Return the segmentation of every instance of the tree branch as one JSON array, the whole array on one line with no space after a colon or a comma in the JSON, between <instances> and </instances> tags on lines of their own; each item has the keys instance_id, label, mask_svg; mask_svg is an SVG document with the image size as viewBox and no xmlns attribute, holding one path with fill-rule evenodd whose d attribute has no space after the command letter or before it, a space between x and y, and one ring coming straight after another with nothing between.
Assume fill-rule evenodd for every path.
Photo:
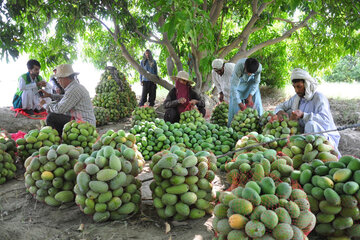
<instances>
[{"instance_id":1,"label":"tree branch","mask_svg":"<svg viewBox=\"0 0 360 240\"><path fill-rule=\"evenodd\" d=\"M275 44L285 39L290 37L292 33L293 33L299 29L304 27L311 18L317 14L315 11L311 11L307 17L301 22L300 23L284 33L283 35L277 38L266 41L255 46L251 49L245 52L240 52L235 55L231 60L231 62L235 62L242 58L250 56L250 55L259 50L267 46Z\"/></svg>"},{"instance_id":2,"label":"tree branch","mask_svg":"<svg viewBox=\"0 0 360 240\"><path fill-rule=\"evenodd\" d=\"M223 8L224 2L224 0L214 0L214 2L210 10L209 16L210 18L211 25L214 26L216 24L217 20L218 19Z\"/></svg>"},{"instance_id":3,"label":"tree branch","mask_svg":"<svg viewBox=\"0 0 360 240\"><path fill-rule=\"evenodd\" d=\"M153 36L153 37L158 40L154 40L150 38L151 37L145 35L139 31L137 27L136 26L135 33L136 33L145 40L147 40L147 41L159 44L162 44L161 40L151 33L153 32L150 32L149 35Z\"/></svg>"},{"instance_id":4,"label":"tree branch","mask_svg":"<svg viewBox=\"0 0 360 240\"><path fill-rule=\"evenodd\" d=\"M271 1L266 3L261 4L261 6L257 10L257 5L258 1L257 0L253 0L252 3L253 14L251 18L243 30L237 38L231 43L227 46L223 48L222 49L219 55L219 58L225 58L228 54L231 51L239 45L244 39L249 37L249 36L252 32L253 27L259 18L259 17L266 7L270 4L274 2L274 0Z\"/></svg>"},{"instance_id":5,"label":"tree branch","mask_svg":"<svg viewBox=\"0 0 360 240\"><path fill-rule=\"evenodd\" d=\"M91 14L90 17L97 21L105 27L110 34L114 37L116 36L114 36L114 32L112 32L110 28L103 22L93 14ZM113 24L116 25L116 22Z\"/></svg>"},{"instance_id":6,"label":"tree branch","mask_svg":"<svg viewBox=\"0 0 360 240\"><path fill-rule=\"evenodd\" d=\"M169 90L171 90L174 86L165 80L162 79L158 76L150 73L140 66L140 65L130 54L125 46L122 42L119 41L117 42L119 46L123 56L132 66L133 68L139 72L139 73L155 83L159 84Z\"/></svg>"},{"instance_id":7,"label":"tree branch","mask_svg":"<svg viewBox=\"0 0 360 240\"><path fill-rule=\"evenodd\" d=\"M274 18L274 20L282 21L290 24L293 26L297 23L295 22L294 22L288 19L278 18Z\"/></svg>"},{"instance_id":8,"label":"tree branch","mask_svg":"<svg viewBox=\"0 0 360 240\"><path fill-rule=\"evenodd\" d=\"M257 10L257 5L258 1L257 0L253 0L251 4L252 9L253 13L256 13L258 9Z\"/></svg>"}]
</instances>

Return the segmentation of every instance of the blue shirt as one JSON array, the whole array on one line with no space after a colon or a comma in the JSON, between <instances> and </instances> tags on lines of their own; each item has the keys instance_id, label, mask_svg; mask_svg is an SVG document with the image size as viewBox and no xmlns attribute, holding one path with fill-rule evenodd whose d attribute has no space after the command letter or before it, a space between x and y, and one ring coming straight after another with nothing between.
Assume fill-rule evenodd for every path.
<instances>
[{"instance_id":1,"label":"blue shirt","mask_svg":"<svg viewBox=\"0 0 360 240\"><path fill-rule=\"evenodd\" d=\"M238 61L235 66L230 81L230 98L228 118L228 127L230 127L233 118L236 113L240 110L238 104L242 103L246 99L247 99L250 93L253 97L254 104L253 108L257 109L259 116L261 116L263 112L260 90L259 89L260 78L262 69L262 65L260 63L257 70L254 74L248 75L245 71L245 65L246 57Z\"/></svg>"},{"instance_id":2,"label":"blue shirt","mask_svg":"<svg viewBox=\"0 0 360 240\"><path fill-rule=\"evenodd\" d=\"M145 60L145 65L143 60L142 62L141 60L141 64L142 68L143 68L147 71L152 74L157 75L157 64L155 60L153 60L154 62L153 66L151 67L148 60ZM140 75L140 76L140 82L147 81L151 81L149 80L145 77L146 76Z\"/></svg>"}]
</instances>

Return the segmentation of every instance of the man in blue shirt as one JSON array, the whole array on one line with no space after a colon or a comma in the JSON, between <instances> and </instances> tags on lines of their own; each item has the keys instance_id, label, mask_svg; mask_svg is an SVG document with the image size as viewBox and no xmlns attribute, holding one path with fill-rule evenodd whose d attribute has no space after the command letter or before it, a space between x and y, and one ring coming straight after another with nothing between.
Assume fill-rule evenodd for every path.
<instances>
[{"instance_id":1,"label":"man in blue shirt","mask_svg":"<svg viewBox=\"0 0 360 240\"><path fill-rule=\"evenodd\" d=\"M142 95L140 101L139 106L143 106L148 100L150 106L154 106L156 97L156 87L157 89L156 83L153 82L142 75L140 75L140 80L142 87L143 85ZM142 68L143 68L150 73L153 74L157 75L157 64L155 60L153 58L151 51L147 49L144 54L141 64Z\"/></svg>"},{"instance_id":2,"label":"man in blue shirt","mask_svg":"<svg viewBox=\"0 0 360 240\"><path fill-rule=\"evenodd\" d=\"M235 66L230 81L230 97L228 119L228 127L230 127L233 117L237 114L239 110L244 110L248 106L253 108L258 111L259 116L261 116L263 112L260 90L259 88L262 66L256 59L252 58L243 58L238 61Z\"/></svg>"}]
</instances>

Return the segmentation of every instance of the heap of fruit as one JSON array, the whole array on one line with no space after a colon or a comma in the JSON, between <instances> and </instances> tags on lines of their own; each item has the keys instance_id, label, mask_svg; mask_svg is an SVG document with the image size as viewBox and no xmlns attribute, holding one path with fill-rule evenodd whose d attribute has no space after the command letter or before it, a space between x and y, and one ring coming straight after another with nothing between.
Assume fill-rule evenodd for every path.
<instances>
[{"instance_id":1,"label":"heap of fruit","mask_svg":"<svg viewBox=\"0 0 360 240\"><path fill-rule=\"evenodd\" d=\"M263 127L263 131L262 134L267 135L271 135L275 137L276 138L286 138L292 135L294 135L298 133L298 121L290 120L289 121L286 117L281 121L278 120L276 115L275 114L267 124ZM281 147L285 146L287 142L287 140L281 140L277 142Z\"/></svg>"},{"instance_id":2,"label":"heap of fruit","mask_svg":"<svg viewBox=\"0 0 360 240\"><path fill-rule=\"evenodd\" d=\"M94 113L96 120L96 126L101 126L107 124L110 120L110 112L107 108L94 106Z\"/></svg>"},{"instance_id":3,"label":"heap of fruit","mask_svg":"<svg viewBox=\"0 0 360 240\"><path fill-rule=\"evenodd\" d=\"M259 151L263 151L267 149L273 149L280 150L282 149L277 147L278 145L276 141L270 142L271 141L275 139L275 137L271 135L265 135L259 134L256 132L252 132L238 140L235 146L235 149L238 150L238 149L248 147L248 148L244 149L245 150L240 150L236 153L243 153L252 151L253 152ZM268 142L270 143L266 144L261 145L261 143L265 143ZM251 148L249 147L252 146L253 145L258 145L260 146L255 146Z\"/></svg>"},{"instance_id":4,"label":"heap of fruit","mask_svg":"<svg viewBox=\"0 0 360 240\"><path fill-rule=\"evenodd\" d=\"M141 202L141 191L140 193L141 182L135 178L140 171L137 164L135 151L122 143L120 151L110 146L103 146L99 151L95 151L90 155L84 154L79 157L79 162L76 168L77 175L74 190L76 194L75 202L85 214L92 215L94 222L103 222L109 220L122 220L139 211Z\"/></svg>"},{"instance_id":5,"label":"heap of fruit","mask_svg":"<svg viewBox=\"0 0 360 240\"><path fill-rule=\"evenodd\" d=\"M214 213L213 228L218 234L215 239L226 239L230 240L247 239L261 239L302 240L306 238L306 234L310 232L315 227L316 219L310 210L310 205L305 192L300 189L292 189L290 184L283 182L276 185L272 178L266 177L259 181L250 181L243 187L238 187L229 192L220 192L219 197L220 203L215 206Z\"/></svg>"},{"instance_id":6,"label":"heap of fruit","mask_svg":"<svg viewBox=\"0 0 360 240\"><path fill-rule=\"evenodd\" d=\"M210 122L214 124L217 124L221 126L227 126L228 118L228 116L229 104L225 102L222 102L216 106L211 116Z\"/></svg>"},{"instance_id":7,"label":"heap of fruit","mask_svg":"<svg viewBox=\"0 0 360 240\"><path fill-rule=\"evenodd\" d=\"M191 150L175 145L169 150L165 150L156 154L152 158L152 162L150 166L154 176L154 180L150 185L153 197L153 203L159 216L164 219L169 218L180 221L190 218L195 219L203 217L206 213L210 213L213 208L212 202L214 198L212 194L212 182L215 177L215 172L217 169L215 156L205 151L201 151L195 154Z\"/></svg>"},{"instance_id":8,"label":"heap of fruit","mask_svg":"<svg viewBox=\"0 0 360 240\"><path fill-rule=\"evenodd\" d=\"M319 160L315 160L310 163L305 163L301 165L301 174L296 174L295 180L298 180L303 187L304 191L308 194L308 198L311 207L311 211L316 215L317 221L317 225L315 229L316 233L325 237L343 237L343 239L352 239L360 237L360 226L359 222L360 218L360 192L359 188L360 182L360 160L351 156L342 156L338 162L333 161L325 163Z\"/></svg>"},{"instance_id":9,"label":"heap of fruit","mask_svg":"<svg viewBox=\"0 0 360 240\"><path fill-rule=\"evenodd\" d=\"M14 158L10 153L14 151L13 149L15 145L13 141L11 140L5 140L5 138L0 138L0 185L11 179L15 177L16 165L14 164L15 162Z\"/></svg>"},{"instance_id":10,"label":"heap of fruit","mask_svg":"<svg viewBox=\"0 0 360 240\"><path fill-rule=\"evenodd\" d=\"M225 170L227 171L227 181L234 186L238 186L240 184L244 184L250 180L259 181L265 177L270 176L278 181L282 181L290 183L291 181L290 177L292 172L293 172L292 161L288 156L277 155L276 151L272 149L268 149L263 152L259 151L255 153L251 152L247 153L243 153L236 156L232 162L228 162L225 166Z\"/></svg>"},{"instance_id":11,"label":"heap of fruit","mask_svg":"<svg viewBox=\"0 0 360 240\"><path fill-rule=\"evenodd\" d=\"M282 152L293 159L293 165L295 169L298 169L302 163L307 162L311 162L315 159L319 159L325 162L330 161L338 161L338 153L334 149L334 148L326 138L327 137L317 135L317 136L312 135L302 136L296 135L291 137L290 136L290 141L287 146L282 149Z\"/></svg>"},{"instance_id":12,"label":"heap of fruit","mask_svg":"<svg viewBox=\"0 0 360 240\"><path fill-rule=\"evenodd\" d=\"M58 146L54 145L50 147L46 146L40 148L38 154L33 156L28 157L24 163L24 167L26 168L25 177L25 185L28 191L29 192L34 195L37 200L42 201L51 206L58 206L63 203L72 202L75 196L73 190L75 184L76 174L73 168L76 163L79 156L82 153L83 149L70 145L62 144Z\"/></svg>"},{"instance_id":13,"label":"heap of fruit","mask_svg":"<svg viewBox=\"0 0 360 240\"><path fill-rule=\"evenodd\" d=\"M24 160L35 152L37 152L42 146L46 146L50 147L50 146L59 144L60 142L60 138L59 134L57 130L53 129L49 126L46 126L39 130L37 129L30 130L24 137L25 138L20 138L16 140L17 148L19 157L23 160Z\"/></svg>"},{"instance_id":14,"label":"heap of fruit","mask_svg":"<svg viewBox=\"0 0 360 240\"><path fill-rule=\"evenodd\" d=\"M196 109L191 109L193 110L186 111L181 113L180 115L180 119L179 123L182 124L192 123L196 124L197 122L202 123L206 122L205 121L205 120L200 112Z\"/></svg>"},{"instance_id":15,"label":"heap of fruit","mask_svg":"<svg viewBox=\"0 0 360 240\"><path fill-rule=\"evenodd\" d=\"M206 150L214 152L215 155L220 155L233 149L238 138L233 129L206 122L205 123L199 122L192 122L185 124L165 122L163 119L155 119L155 122L141 122L129 131L136 136L137 145L145 160L150 160L155 153L168 148L172 145L178 143L183 143L187 147L196 151Z\"/></svg>"},{"instance_id":16,"label":"heap of fruit","mask_svg":"<svg viewBox=\"0 0 360 240\"><path fill-rule=\"evenodd\" d=\"M87 153L91 152L91 150L93 145L96 141L98 137L98 134L95 127L94 126L87 122L79 122L75 120L72 120L64 125L62 135L63 144L64 143L75 146L80 146L84 148L84 152Z\"/></svg>"},{"instance_id":17,"label":"heap of fruit","mask_svg":"<svg viewBox=\"0 0 360 240\"><path fill-rule=\"evenodd\" d=\"M274 115L274 112L272 111L266 111L260 116L259 121L259 123L262 129L270 120L271 120Z\"/></svg>"},{"instance_id":18,"label":"heap of fruit","mask_svg":"<svg viewBox=\"0 0 360 240\"><path fill-rule=\"evenodd\" d=\"M135 158L131 160L138 166L133 168L133 171L138 170L141 172L145 164L144 158L141 154L137 149L136 144L136 138L134 135L130 134L126 134L124 130L119 130L116 132L111 129L101 136L101 137L93 146L92 151L96 151L100 150L103 146L110 146L120 151L124 147L121 145L125 145L127 147L132 149L135 153Z\"/></svg>"},{"instance_id":19,"label":"heap of fruit","mask_svg":"<svg viewBox=\"0 0 360 240\"><path fill-rule=\"evenodd\" d=\"M252 108L247 108L243 111L239 111L234 117L231 123L231 126L241 137L247 135L251 132L259 132L259 118L257 110Z\"/></svg>"},{"instance_id":20,"label":"heap of fruit","mask_svg":"<svg viewBox=\"0 0 360 240\"><path fill-rule=\"evenodd\" d=\"M0 132L0 143L6 145L6 149L5 151L11 155L11 157L15 159L16 154L17 150L16 143L11 137L5 130L1 131Z\"/></svg>"},{"instance_id":21,"label":"heap of fruit","mask_svg":"<svg viewBox=\"0 0 360 240\"><path fill-rule=\"evenodd\" d=\"M156 112L154 108L149 106L150 107L136 107L132 113L132 126L139 123L143 121L154 122L154 121L157 116Z\"/></svg>"},{"instance_id":22,"label":"heap of fruit","mask_svg":"<svg viewBox=\"0 0 360 240\"><path fill-rule=\"evenodd\" d=\"M119 72L116 68L112 67L106 67L105 72L101 75L101 79L96 88L96 94L93 100L93 105L99 107L107 108L110 112L110 121L117 121L122 118L129 116L137 104L136 99L136 95L131 89L129 84L126 80L125 75Z\"/></svg>"}]
</instances>

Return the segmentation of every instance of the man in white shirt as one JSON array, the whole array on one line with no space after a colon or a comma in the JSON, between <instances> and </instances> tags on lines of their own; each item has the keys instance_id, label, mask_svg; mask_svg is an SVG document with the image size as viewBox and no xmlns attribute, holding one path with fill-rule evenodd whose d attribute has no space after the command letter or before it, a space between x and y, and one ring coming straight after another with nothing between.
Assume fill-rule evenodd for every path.
<instances>
[{"instance_id":1,"label":"man in white shirt","mask_svg":"<svg viewBox=\"0 0 360 240\"><path fill-rule=\"evenodd\" d=\"M221 102L225 100L225 101L229 103L230 95L230 81L234 68L235 64L233 63L227 63L222 59L214 59L212 63L212 80L219 93L219 101Z\"/></svg>"},{"instance_id":2,"label":"man in white shirt","mask_svg":"<svg viewBox=\"0 0 360 240\"><path fill-rule=\"evenodd\" d=\"M39 90L44 87L47 87L47 84L39 74L41 66L37 60L31 59L27 63L28 72L20 76L18 80L18 87L13 100L13 105L14 109L22 108L25 113L30 115L34 114L34 112L38 113L44 111L40 105L40 99Z\"/></svg>"}]
</instances>

